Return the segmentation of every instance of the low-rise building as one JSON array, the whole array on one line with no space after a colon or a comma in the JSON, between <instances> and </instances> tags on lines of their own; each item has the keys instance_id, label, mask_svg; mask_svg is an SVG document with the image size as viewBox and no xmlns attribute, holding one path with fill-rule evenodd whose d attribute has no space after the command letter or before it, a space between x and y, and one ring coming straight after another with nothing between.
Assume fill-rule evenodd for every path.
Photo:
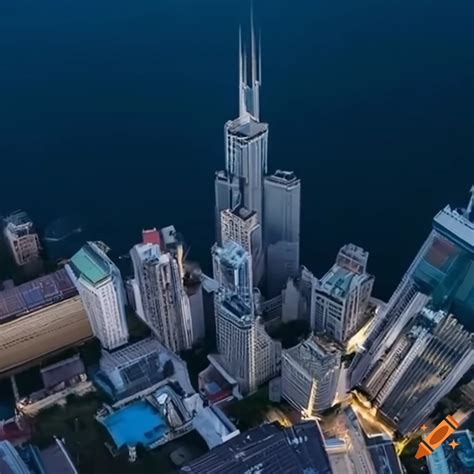
<instances>
[{"instance_id":1,"label":"low-rise building","mask_svg":"<svg viewBox=\"0 0 474 474\"><path fill-rule=\"evenodd\" d=\"M265 424L234 437L227 442L213 449L208 453L182 467L180 473L185 474L216 474L227 473L240 474L259 473L286 474L314 473L321 474L331 474L331 469L325 447L324 438L316 421L309 421L287 428L283 428L276 423Z\"/></svg>"},{"instance_id":2,"label":"low-rise building","mask_svg":"<svg viewBox=\"0 0 474 474\"><path fill-rule=\"evenodd\" d=\"M0 292L0 373L15 369L25 364L39 359L47 355L78 344L92 338L91 327L80 298L73 284L65 270L60 270L54 273L15 287Z\"/></svg>"}]
</instances>

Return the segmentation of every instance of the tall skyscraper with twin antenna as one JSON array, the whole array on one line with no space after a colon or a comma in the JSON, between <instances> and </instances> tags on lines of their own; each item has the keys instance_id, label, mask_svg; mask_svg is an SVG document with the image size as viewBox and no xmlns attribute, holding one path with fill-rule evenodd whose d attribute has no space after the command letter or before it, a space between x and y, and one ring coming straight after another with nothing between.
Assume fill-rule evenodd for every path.
<instances>
[{"instance_id":1,"label":"tall skyscraper with twin antenna","mask_svg":"<svg viewBox=\"0 0 474 474\"><path fill-rule=\"evenodd\" d=\"M261 62L260 45L257 51L257 44L252 13L251 15L251 37L250 78L247 70L249 63L241 32L239 30L239 116L235 119L227 122L224 127L225 143L225 170L219 171L216 176L215 185L216 205L215 203L216 235L217 241L221 244L220 217L221 210L232 209L240 205L251 211L257 212L258 223L262 223L263 201L263 179L267 169L268 131L268 124L260 122L260 105L259 92L261 84Z\"/></svg>"}]
</instances>

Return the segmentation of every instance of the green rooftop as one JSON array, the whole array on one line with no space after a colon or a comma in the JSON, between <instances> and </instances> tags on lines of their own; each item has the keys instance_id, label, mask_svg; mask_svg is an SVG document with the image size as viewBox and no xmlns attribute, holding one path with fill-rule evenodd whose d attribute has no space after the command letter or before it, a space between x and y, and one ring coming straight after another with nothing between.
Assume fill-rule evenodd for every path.
<instances>
[{"instance_id":1,"label":"green rooftop","mask_svg":"<svg viewBox=\"0 0 474 474\"><path fill-rule=\"evenodd\" d=\"M83 277L93 284L96 284L109 276L108 271L104 267L99 256L95 254L85 246L84 246L72 257L71 261L73 265L80 274Z\"/></svg>"}]
</instances>

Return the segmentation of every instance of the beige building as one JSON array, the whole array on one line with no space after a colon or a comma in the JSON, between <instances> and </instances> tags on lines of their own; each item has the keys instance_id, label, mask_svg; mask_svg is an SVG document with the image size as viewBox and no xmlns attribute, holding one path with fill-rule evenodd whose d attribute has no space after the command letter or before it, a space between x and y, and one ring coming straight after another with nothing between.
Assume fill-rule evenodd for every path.
<instances>
[{"instance_id":1,"label":"beige building","mask_svg":"<svg viewBox=\"0 0 474 474\"><path fill-rule=\"evenodd\" d=\"M9 371L67 347L75 345L92 337L91 327L79 296L71 280L64 269L58 271L0 292L0 373Z\"/></svg>"},{"instance_id":2,"label":"beige building","mask_svg":"<svg viewBox=\"0 0 474 474\"><path fill-rule=\"evenodd\" d=\"M69 299L30 313L6 323L0 325L0 373L14 369L24 364L28 363L65 348L82 342L93 337L90 325L79 296Z\"/></svg>"}]
</instances>

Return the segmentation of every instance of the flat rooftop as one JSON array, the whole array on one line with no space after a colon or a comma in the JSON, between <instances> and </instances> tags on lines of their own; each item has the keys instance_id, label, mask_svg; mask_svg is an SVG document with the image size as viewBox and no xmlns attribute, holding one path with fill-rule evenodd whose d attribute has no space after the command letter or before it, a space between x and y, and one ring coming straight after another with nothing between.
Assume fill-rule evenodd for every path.
<instances>
[{"instance_id":1,"label":"flat rooftop","mask_svg":"<svg viewBox=\"0 0 474 474\"><path fill-rule=\"evenodd\" d=\"M36 279L26 283L0 292L0 325L29 313L46 307L77 295L77 291L73 283L64 268L56 272Z\"/></svg>"},{"instance_id":2,"label":"flat rooftop","mask_svg":"<svg viewBox=\"0 0 474 474\"><path fill-rule=\"evenodd\" d=\"M252 211L245 207L241 205L239 205L232 210L232 213L242 219L245 220L249 219L251 217L257 213L254 211Z\"/></svg>"},{"instance_id":3,"label":"flat rooftop","mask_svg":"<svg viewBox=\"0 0 474 474\"><path fill-rule=\"evenodd\" d=\"M71 258L71 266L75 272L79 276L87 280L94 285L105 279L109 276L109 269L107 263L95 250L91 245L86 244Z\"/></svg>"},{"instance_id":4,"label":"flat rooftop","mask_svg":"<svg viewBox=\"0 0 474 474\"><path fill-rule=\"evenodd\" d=\"M183 467L180 472L184 474L217 474L228 473L239 474L251 473L296 474L304 473L319 474L331 474L329 459L325 449L323 438L318 425L311 421L298 424L289 428L281 428L275 423L262 425L237 436Z\"/></svg>"},{"instance_id":5,"label":"flat rooftop","mask_svg":"<svg viewBox=\"0 0 474 474\"><path fill-rule=\"evenodd\" d=\"M240 138L254 139L268 131L268 124L264 123L258 122L254 119L250 117L240 117L227 123L227 127L230 133Z\"/></svg>"}]
</instances>

